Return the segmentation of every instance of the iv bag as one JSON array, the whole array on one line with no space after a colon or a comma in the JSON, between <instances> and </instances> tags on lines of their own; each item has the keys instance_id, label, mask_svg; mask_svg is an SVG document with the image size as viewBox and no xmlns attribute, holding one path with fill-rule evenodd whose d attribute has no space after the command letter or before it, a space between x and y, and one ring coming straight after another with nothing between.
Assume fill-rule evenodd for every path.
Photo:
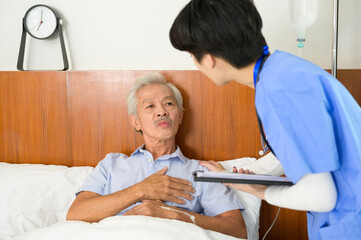
<instances>
[{"instance_id":1,"label":"iv bag","mask_svg":"<svg viewBox=\"0 0 361 240\"><path fill-rule=\"evenodd\" d=\"M318 0L288 0L288 19L292 26L296 28L298 36L297 35L297 40L299 43L298 47L301 48L303 47L303 43L301 43L305 41L305 30L314 23L317 18L318 4Z\"/></svg>"}]
</instances>

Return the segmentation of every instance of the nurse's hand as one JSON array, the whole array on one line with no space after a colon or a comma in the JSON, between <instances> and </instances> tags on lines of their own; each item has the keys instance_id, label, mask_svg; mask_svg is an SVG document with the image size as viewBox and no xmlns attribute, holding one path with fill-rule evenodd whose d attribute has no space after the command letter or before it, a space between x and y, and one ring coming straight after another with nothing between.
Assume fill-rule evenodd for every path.
<instances>
[{"instance_id":1,"label":"nurse's hand","mask_svg":"<svg viewBox=\"0 0 361 240\"><path fill-rule=\"evenodd\" d=\"M267 186L263 185L255 184L238 184L224 183L224 185L234 188L241 191L249 193L264 200L264 193ZM256 174L248 169L239 168L238 173L245 174ZM234 166L232 171L237 174L237 170Z\"/></svg>"},{"instance_id":2,"label":"nurse's hand","mask_svg":"<svg viewBox=\"0 0 361 240\"><path fill-rule=\"evenodd\" d=\"M250 169L245 169L241 168L239 170L238 169L238 173L247 174L256 174L254 172L249 170ZM237 172L237 171L234 171L236 170L234 166L233 168L233 172Z\"/></svg>"},{"instance_id":3,"label":"nurse's hand","mask_svg":"<svg viewBox=\"0 0 361 240\"><path fill-rule=\"evenodd\" d=\"M254 184L238 184L224 183L224 185L234 188L241 191L249 193L261 199L265 200L265 191L268 186L264 185Z\"/></svg>"},{"instance_id":4,"label":"nurse's hand","mask_svg":"<svg viewBox=\"0 0 361 240\"><path fill-rule=\"evenodd\" d=\"M208 168L210 171L215 172L220 172L225 171L225 168L219 163L215 161L211 160L209 161L199 161L199 164L203 166Z\"/></svg>"},{"instance_id":5,"label":"nurse's hand","mask_svg":"<svg viewBox=\"0 0 361 240\"><path fill-rule=\"evenodd\" d=\"M246 192L256 196L264 200L264 193L267 186L263 185L253 184L236 184L224 183L224 185L229 186L238 190ZM199 161L200 165L207 167L210 171L219 172L225 171L225 168L219 163L212 160L210 161ZM254 172L247 169L240 168L237 172L237 167L233 167L232 172L237 173L250 174L254 174Z\"/></svg>"},{"instance_id":6,"label":"nurse's hand","mask_svg":"<svg viewBox=\"0 0 361 240\"><path fill-rule=\"evenodd\" d=\"M208 168L210 171L215 172L220 172L225 171L225 168L218 162L211 160L209 161L199 161L199 164L203 166ZM247 169L240 168L237 172L237 168L234 166L232 170L232 172L236 173L249 174L255 174L254 172Z\"/></svg>"}]
</instances>

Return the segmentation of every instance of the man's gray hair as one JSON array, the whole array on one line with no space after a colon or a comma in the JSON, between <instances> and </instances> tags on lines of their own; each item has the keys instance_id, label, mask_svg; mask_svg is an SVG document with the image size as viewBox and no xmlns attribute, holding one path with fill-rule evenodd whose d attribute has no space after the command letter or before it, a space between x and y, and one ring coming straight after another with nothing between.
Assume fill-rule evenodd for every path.
<instances>
[{"instance_id":1,"label":"man's gray hair","mask_svg":"<svg viewBox=\"0 0 361 240\"><path fill-rule=\"evenodd\" d=\"M147 74L140 77L136 79L134 84L127 94L127 100L128 114L137 117L137 110L138 100L136 95L138 91L144 87L149 85L156 84L164 85L170 88L177 102L177 105L179 109L183 111L183 100L182 96L180 92L175 86L175 85L171 83L167 83L166 79L165 78L162 74L156 72L152 72L152 73Z\"/></svg>"}]
</instances>

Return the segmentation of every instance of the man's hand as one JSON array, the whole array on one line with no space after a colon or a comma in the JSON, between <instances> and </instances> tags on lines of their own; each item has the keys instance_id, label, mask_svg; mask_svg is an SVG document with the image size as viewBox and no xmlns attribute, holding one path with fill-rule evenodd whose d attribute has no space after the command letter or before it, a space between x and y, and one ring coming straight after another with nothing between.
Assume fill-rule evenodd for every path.
<instances>
[{"instance_id":1,"label":"man's hand","mask_svg":"<svg viewBox=\"0 0 361 240\"><path fill-rule=\"evenodd\" d=\"M195 193L195 189L192 187L192 183L186 180L172 177L165 175L168 169L165 166L163 169L153 174L141 182L135 185L136 189L138 189L141 193L141 200L153 200L170 201L179 204L183 204L187 202L183 199L193 200L193 196L189 193Z\"/></svg>"},{"instance_id":2,"label":"man's hand","mask_svg":"<svg viewBox=\"0 0 361 240\"><path fill-rule=\"evenodd\" d=\"M247 232L245 224L240 210L232 210L218 215L214 217L207 216L198 214L193 212L186 211L175 207L168 206L159 200L144 200L141 204L136 206L125 213L124 215L139 215L170 219L174 219L195 224L202 228L220 232L226 234L240 238L247 238Z\"/></svg>"},{"instance_id":3,"label":"man's hand","mask_svg":"<svg viewBox=\"0 0 361 240\"><path fill-rule=\"evenodd\" d=\"M162 218L173 219L175 218L175 212L164 209L161 207L169 207L161 201L159 200L144 200L141 204L134 207L125 213L124 215L140 215L156 217Z\"/></svg>"}]
</instances>

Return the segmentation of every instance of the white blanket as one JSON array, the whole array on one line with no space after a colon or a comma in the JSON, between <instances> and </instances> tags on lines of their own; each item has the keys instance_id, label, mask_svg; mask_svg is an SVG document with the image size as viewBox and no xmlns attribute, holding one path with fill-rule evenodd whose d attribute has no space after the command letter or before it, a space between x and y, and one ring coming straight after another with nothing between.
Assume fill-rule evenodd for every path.
<instances>
[{"instance_id":1,"label":"white blanket","mask_svg":"<svg viewBox=\"0 0 361 240\"><path fill-rule=\"evenodd\" d=\"M151 240L182 240L186 239L207 240L232 240L239 239L209 230L205 230L193 224L180 221L143 216L115 216L104 219L98 223L89 223L77 221L71 221L59 223L43 228L41 228L18 235L14 237L8 237L4 240L66 240L77 240L81 239L94 240L105 239L109 240L116 239L143 240L147 239Z\"/></svg>"},{"instance_id":2,"label":"white blanket","mask_svg":"<svg viewBox=\"0 0 361 240\"><path fill-rule=\"evenodd\" d=\"M89 236L89 239L111 239L128 234L140 234L123 239L163 239L157 235L165 236L169 239L186 239L185 236L190 239L229 239L231 238L219 233L204 230L192 224L171 220L132 216L107 218L99 223L90 224L83 222L68 222L64 223L66 214L75 196L76 191L93 168L89 167L75 167L69 168L65 166L30 164L9 164L0 162L0 239L72 239L73 233L78 240L80 236ZM242 212L247 228L248 238L252 240L258 240L259 215L261 200L249 194L234 190L246 209ZM249 158L243 158L234 160L221 162L229 171L234 165L243 166L256 160ZM100 236L109 234L108 238Z\"/></svg>"}]
</instances>

